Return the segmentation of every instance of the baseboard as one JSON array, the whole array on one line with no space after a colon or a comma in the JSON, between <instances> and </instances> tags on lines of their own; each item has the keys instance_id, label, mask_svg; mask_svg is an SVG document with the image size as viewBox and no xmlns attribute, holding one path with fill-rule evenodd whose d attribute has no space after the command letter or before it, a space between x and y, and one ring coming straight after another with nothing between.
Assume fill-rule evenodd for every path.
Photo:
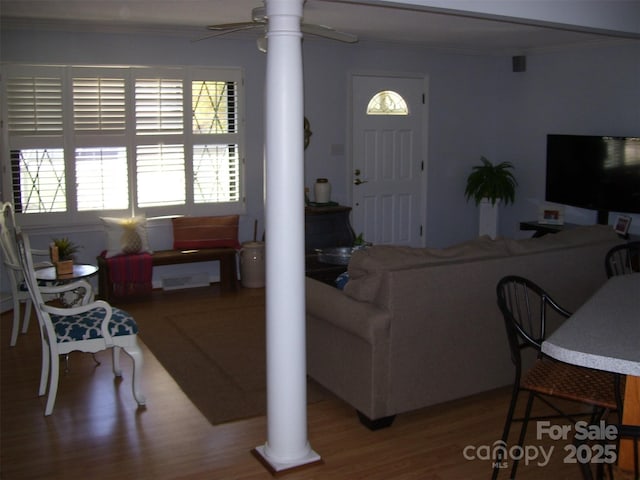
<instances>
[{"instance_id":1,"label":"baseboard","mask_svg":"<svg viewBox=\"0 0 640 480\"><path fill-rule=\"evenodd\" d=\"M10 294L6 294L3 292L1 297L0 298L0 313L4 313L8 311L13 309L13 303L12 298Z\"/></svg>"}]
</instances>

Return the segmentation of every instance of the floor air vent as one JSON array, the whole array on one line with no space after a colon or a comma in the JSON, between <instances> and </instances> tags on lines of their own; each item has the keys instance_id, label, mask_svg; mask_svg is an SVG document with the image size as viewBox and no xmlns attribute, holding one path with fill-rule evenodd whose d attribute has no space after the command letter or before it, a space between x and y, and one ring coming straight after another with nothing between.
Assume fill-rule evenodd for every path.
<instances>
[{"instance_id":1,"label":"floor air vent","mask_svg":"<svg viewBox=\"0 0 640 480\"><path fill-rule=\"evenodd\" d=\"M190 288L208 286L209 284L208 273L203 272L199 273L187 274L181 276L171 277L162 277L162 286L163 290L173 290Z\"/></svg>"}]
</instances>

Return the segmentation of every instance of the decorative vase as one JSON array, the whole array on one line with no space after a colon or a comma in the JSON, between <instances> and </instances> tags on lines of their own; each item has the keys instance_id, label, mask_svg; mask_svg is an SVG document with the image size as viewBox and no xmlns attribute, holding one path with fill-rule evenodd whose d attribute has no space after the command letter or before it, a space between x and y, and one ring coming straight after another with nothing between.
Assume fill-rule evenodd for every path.
<instances>
[{"instance_id":1,"label":"decorative vase","mask_svg":"<svg viewBox=\"0 0 640 480\"><path fill-rule=\"evenodd\" d=\"M49 250L51 263L55 265L59 260L59 250L57 246L53 243L51 243L49 247Z\"/></svg>"},{"instance_id":2,"label":"decorative vase","mask_svg":"<svg viewBox=\"0 0 640 480\"><path fill-rule=\"evenodd\" d=\"M314 187L315 203L329 203L331 195L331 185L327 178L318 178L315 183Z\"/></svg>"}]
</instances>

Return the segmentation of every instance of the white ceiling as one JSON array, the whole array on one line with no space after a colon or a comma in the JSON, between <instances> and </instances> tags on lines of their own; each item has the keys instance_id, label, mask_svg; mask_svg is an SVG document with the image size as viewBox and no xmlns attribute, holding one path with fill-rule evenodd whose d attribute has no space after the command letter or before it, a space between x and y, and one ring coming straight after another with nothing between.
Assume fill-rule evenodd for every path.
<instances>
[{"instance_id":1,"label":"white ceiling","mask_svg":"<svg viewBox=\"0 0 640 480\"><path fill-rule=\"evenodd\" d=\"M477 15L462 15L431 9L427 12L423 7L388 3L373 5L366 1L332 0L307 0L304 10L304 22L320 24L358 35L361 42L387 42L419 45L424 47L481 53L522 54L538 50L602 42L618 41L622 38L629 38L629 34L623 34L583 31L573 28L553 28L537 24L482 18ZM210 24L249 21L253 7L262 5L261 0L0 0L0 14L3 28L19 28L27 26L50 29L57 28L80 28L84 30L113 31L148 30L182 35L197 38L207 35L206 26ZM250 34L257 36L260 30L252 30L253 33L241 32L229 34L229 38L245 37ZM552 4L553 0L537 0ZM639 35L632 35L638 42Z\"/></svg>"}]
</instances>

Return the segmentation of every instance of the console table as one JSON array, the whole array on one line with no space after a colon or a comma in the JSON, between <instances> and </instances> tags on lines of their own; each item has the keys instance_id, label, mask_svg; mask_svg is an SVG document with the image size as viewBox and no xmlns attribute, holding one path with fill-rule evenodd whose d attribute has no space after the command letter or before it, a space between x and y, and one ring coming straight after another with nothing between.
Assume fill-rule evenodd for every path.
<instances>
[{"instance_id":1,"label":"console table","mask_svg":"<svg viewBox=\"0 0 640 480\"><path fill-rule=\"evenodd\" d=\"M527 221L520 223L520 230L525 231L535 231L533 237L536 238L540 237L546 234L555 233L574 228L579 227L577 224L565 223L561 225L547 224L543 224L536 221Z\"/></svg>"},{"instance_id":2,"label":"console table","mask_svg":"<svg viewBox=\"0 0 640 480\"><path fill-rule=\"evenodd\" d=\"M351 208L346 206L336 205L338 206L305 207L305 250L307 254L315 252L315 249L345 246L352 246L355 239L355 235L350 223L349 216Z\"/></svg>"},{"instance_id":3,"label":"console table","mask_svg":"<svg viewBox=\"0 0 640 480\"><path fill-rule=\"evenodd\" d=\"M561 225L546 224L542 224L536 221L520 222L520 230L525 231L535 231L533 238L537 238L547 234L552 234L582 226L577 224L565 223ZM619 237L631 241L636 241L640 240L640 236L636 234L629 234L629 235Z\"/></svg>"},{"instance_id":4,"label":"console table","mask_svg":"<svg viewBox=\"0 0 640 480\"><path fill-rule=\"evenodd\" d=\"M339 274L347 270L347 265L335 265L319 262L317 258L316 249L346 246L352 246L355 239L355 235L350 223L349 215L352 208L339 205L335 206L305 206L305 244L306 260L305 265L306 275L331 285Z\"/></svg>"}]
</instances>

